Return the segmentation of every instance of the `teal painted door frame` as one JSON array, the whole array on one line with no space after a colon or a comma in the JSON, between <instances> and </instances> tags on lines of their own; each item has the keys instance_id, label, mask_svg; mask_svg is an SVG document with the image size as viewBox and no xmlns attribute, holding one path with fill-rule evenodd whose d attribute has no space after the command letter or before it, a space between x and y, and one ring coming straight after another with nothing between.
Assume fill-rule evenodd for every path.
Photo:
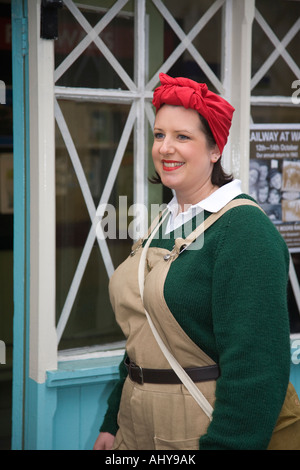
<instances>
[{"instance_id":1,"label":"teal painted door frame","mask_svg":"<svg viewBox=\"0 0 300 470\"><path fill-rule=\"evenodd\" d=\"M14 166L14 279L13 283L14 295L13 351L13 396L12 419L12 449L21 449L23 445L24 390L28 356L26 348L27 326L26 322L28 306L28 284L25 279L28 278L28 264L27 266L29 244L26 245L26 240L29 240L29 185L26 185L26 180L29 173L28 87L28 45L27 22L27 0L12 0L11 4L12 20L12 60L13 92L13 144Z\"/></svg>"}]
</instances>

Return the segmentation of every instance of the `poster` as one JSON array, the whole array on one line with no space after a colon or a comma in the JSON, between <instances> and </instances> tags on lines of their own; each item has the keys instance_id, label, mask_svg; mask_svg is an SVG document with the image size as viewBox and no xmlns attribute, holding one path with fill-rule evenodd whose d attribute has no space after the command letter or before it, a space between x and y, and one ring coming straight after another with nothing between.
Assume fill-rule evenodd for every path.
<instances>
[{"instance_id":1,"label":"poster","mask_svg":"<svg viewBox=\"0 0 300 470\"><path fill-rule=\"evenodd\" d=\"M291 252L300 252L300 124L255 124L250 127L250 156L249 179L249 194L258 202L284 238Z\"/></svg>"}]
</instances>

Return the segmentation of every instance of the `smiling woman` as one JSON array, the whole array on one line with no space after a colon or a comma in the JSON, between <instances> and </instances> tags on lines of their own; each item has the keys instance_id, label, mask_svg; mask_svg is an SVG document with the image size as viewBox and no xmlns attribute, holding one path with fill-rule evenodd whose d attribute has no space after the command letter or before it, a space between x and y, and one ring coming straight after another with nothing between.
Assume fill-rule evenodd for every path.
<instances>
[{"instance_id":1,"label":"smiling woman","mask_svg":"<svg viewBox=\"0 0 300 470\"><path fill-rule=\"evenodd\" d=\"M155 169L161 183L176 192L157 226L153 224L146 236L135 244L130 256L117 268L110 280L110 297L117 321L127 340L124 361L120 365L120 378L110 397L108 409L94 449L134 450L143 449L171 450L266 449L286 396L290 366L289 327L286 296L289 261L289 254L284 241L274 226L249 195L242 194L240 182L223 175L217 184L213 175L228 137L233 111L232 106L218 95L209 91L206 86L185 78L173 78L160 74L161 86L155 89L153 103L156 108L152 154ZM168 353L172 354L180 365L179 370L169 369L172 362ZM204 399L204 407L195 398L195 387ZM189 376L188 386L181 376L184 372ZM199 243L203 231L205 229L205 243ZM203 118L207 121L210 131L203 125ZM273 330L266 339L265 331L270 332L270 324ZM272 279L271 283L265 288L265 281ZM203 216L199 225L199 213Z\"/></svg>"}]
</instances>

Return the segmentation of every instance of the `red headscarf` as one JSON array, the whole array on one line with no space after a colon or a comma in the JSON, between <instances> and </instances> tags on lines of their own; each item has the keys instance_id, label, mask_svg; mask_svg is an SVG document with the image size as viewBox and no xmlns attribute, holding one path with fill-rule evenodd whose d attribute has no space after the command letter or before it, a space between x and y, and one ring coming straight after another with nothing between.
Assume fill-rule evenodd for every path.
<instances>
[{"instance_id":1,"label":"red headscarf","mask_svg":"<svg viewBox=\"0 0 300 470\"><path fill-rule=\"evenodd\" d=\"M162 104L167 104L181 106L188 108L194 109L207 120L213 135L218 146L221 154L228 138L234 108L224 99L218 95L208 90L207 85L203 83L198 83L190 79L181 77L173 78L160 72L159 77L162 84L154 90L153 103L157 112Z\"/></svg>"}]
</instances>

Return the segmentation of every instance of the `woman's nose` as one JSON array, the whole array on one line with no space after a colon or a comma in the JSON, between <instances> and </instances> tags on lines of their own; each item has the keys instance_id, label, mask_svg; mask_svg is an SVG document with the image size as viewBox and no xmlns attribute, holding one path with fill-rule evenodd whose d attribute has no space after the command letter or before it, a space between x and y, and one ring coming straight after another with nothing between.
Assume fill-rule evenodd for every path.
<instances>
[{"instance_id":1,"label":"woman's nose","mask_svg":"<svg viewBox=\"0 0 300 470\"><path fill-rule=\"evenodd\" d=\"M174 151L174 147L171 140L172 139L166 138L162 141L160 148L160 153L164 155L173 153Z\"/></svg>"}]
</instances>

